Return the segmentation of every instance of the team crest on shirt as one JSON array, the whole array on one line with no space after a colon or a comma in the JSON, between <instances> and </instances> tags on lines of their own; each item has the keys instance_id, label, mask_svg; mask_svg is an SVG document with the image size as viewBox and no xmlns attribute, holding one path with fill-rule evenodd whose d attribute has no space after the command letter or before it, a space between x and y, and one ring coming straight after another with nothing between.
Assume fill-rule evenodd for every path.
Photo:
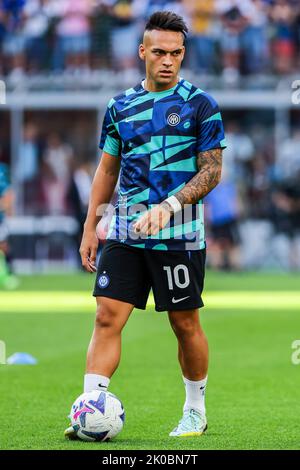
<instances>
[{"instance_id":1,"label":"team crest on shirt","mask_svg":"<svg viewBox=\"0 0 300 470\"><path fill-rule=\"evenodd\" d=\"M176 113L172 113L168 116L167 121L170 126L175 126L179 124L181 120L180 116Z\"/></svg>"},{"instance_id":2,"label":"team crest on shirt","mask_svg":"<svg viewBox=\"0 0 300 470\"><path fill-rule=\"evenodd\" d=\"M98 286L101 288L106 288L109 284L110 280L108 275L107 275L105 271L99 276L98 281Z\"/></svg>"}]
</instances>

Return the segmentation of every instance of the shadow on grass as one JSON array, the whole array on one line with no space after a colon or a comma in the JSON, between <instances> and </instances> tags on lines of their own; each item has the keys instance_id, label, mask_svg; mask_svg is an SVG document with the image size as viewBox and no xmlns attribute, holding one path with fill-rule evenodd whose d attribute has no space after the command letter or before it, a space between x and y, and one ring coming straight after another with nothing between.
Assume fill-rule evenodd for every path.
<instances>
[{"instance_id":1,"label":"shadow on grass","mask_svg":"<svg viewBox=\"0 0 300 470\"><path fill-rule=\"evenodd\" d=\"M206 448L210 441L209 437L217 437L218 433L213 433L208 436L202 436L190 438L174 438L168 437L160 439L156 437L144 439L139 438L125 439L118 439L106 442L97 442L71 441L66 441L68 448L72 450L82 450L86 449L91 450L107 451L138 450L153 450L157 449L166 450L189 450L193 449L201 450L201 445Z\"/></svg>"}]
</instances>

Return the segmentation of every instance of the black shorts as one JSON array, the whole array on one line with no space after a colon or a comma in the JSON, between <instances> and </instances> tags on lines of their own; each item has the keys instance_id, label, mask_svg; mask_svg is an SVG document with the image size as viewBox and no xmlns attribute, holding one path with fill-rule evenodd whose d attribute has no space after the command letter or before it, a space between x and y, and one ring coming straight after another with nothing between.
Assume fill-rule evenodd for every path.
<instances>
[{"instance_id":1,"label":"black shorts","mask_svg":"<svg viewBox=\"0 0 300 470\"><path fill-rule=\"evenodd\" d=\"M133 304L136 308L145 309L150 290L152 287L156 311L184 310L198 308L204 305L201 296L204 282L206 250L186 251L163 251L137 248L115 241L107 241L100 256L93 295L96 297L101 296L107 297Z\"/></svg>"}]
</instances>

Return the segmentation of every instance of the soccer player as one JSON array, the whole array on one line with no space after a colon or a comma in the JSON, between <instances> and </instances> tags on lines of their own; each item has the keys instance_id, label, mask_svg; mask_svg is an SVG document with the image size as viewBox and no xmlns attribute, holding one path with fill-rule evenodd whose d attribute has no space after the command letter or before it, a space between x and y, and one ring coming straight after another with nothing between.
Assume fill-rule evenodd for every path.
<instances>
[{"instance_id":1,"label":"soccer player","mask_svg":"<svg viewBox=\"0 0 300 470\"><path fill-rule=\"evenodd\" d=\"M110 100L104 119L100 147L103 153L93 181L88 212L80 251L83 265L89 273L97 271L94 294L98 303L94 330L88 350L86 372L84 379L84 391L106 390L120 360L122 330L134 308L145 309L149 292L152 287L156 311L167 311L170 323L178 341L178 357L182 372L186 395L182 418L169 436L199 436L207 429L204 398L207 380L208 358L207 340L199 322L199 308L203 306L201 295L203 287L205 264L205 245L203 215L203 198L220 182L222 150L225 146L224 133L220 112L215 101L211 96L178 75L185 53L184 45L187 27L183 19L173 12L155 12L147 22L142 43L139 47L139 56L146 64L146 79ZM99 206L110 202L120 171L120 183L116 208L97 269L95 265L98 242L95 232L99 219ZM67 437L75 437L72 427L64 431Z\"/></svg>"},{"instance_id":2,"label":"soccer player","mask_svg":"<svg viewBox=\"0 0 300 470\"><path fill-rule=\"evenodd\" d=\"M11 215L12 211L14 198L13 191L10 184L8 166L4 163L0 162L0 286L10 289L17 287L18 281L16 277L11 274L8 265L7 261L9 257L9 248L7 239L8 237L8 231L5 223L5 219L6 215Z\"/></svg>"}]
</instances>

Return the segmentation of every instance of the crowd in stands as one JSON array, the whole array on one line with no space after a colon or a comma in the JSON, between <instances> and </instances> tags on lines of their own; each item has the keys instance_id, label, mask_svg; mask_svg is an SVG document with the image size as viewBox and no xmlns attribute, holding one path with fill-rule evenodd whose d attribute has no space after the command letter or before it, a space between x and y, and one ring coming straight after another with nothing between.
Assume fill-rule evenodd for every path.
<instances>
[{"instance_id":1,"label":"crowd in stands","mask_svg":"<svg viewBox=\"0 0 300 470\"><path fill-rule=\"evenodd\" d=\"M225 78L233 80L241 74L246 75L271 73L281 75L293 73L299 65L300 21L300 2L295 0L98 0L0 0L0 75L18 77L27 74L40 72L63 73L85 73L104 68L116 70L135 70L140 67L137 50L142 34L146 18L155 10L167 9L182 15L188 23L189 35L187 40L188 52L185 61L186 66L200 74L223 74Z\"/></svg>"},{"instance_id":2,"label":"crowd in stands","mask_svg":"<svg viewBox=\"0 0 300 470\"><path fill-rule=\"evenodd\" d=\"M282 234L291 240L300 235L300 191L299 187L300 173L300 133L295 126L292 135L284 139L277 160L275 150L274 135L271 128L266 127L263 122L244 127L235 119L225 119L225 128L228 147L224 150L222 182L205 200L207 225L211 241L215 243L215 250L211 251L217 256L221 255L219 247L223 247L227 254L232 252L231 264L236 268L240 258L236 253L240 241L238 224L246 220L270 220L275 231ZM75 143L58 132L51 131L47 134L42 134L37 123L28 121L24 128L19 157L15 165L15 178L23 196L23 214L28 215L74 215L82 226L87 207L91 181L98 159L78 159L78 150ZM216 259L216 265L224 262Z\"/></svg>"}]
</instances>

